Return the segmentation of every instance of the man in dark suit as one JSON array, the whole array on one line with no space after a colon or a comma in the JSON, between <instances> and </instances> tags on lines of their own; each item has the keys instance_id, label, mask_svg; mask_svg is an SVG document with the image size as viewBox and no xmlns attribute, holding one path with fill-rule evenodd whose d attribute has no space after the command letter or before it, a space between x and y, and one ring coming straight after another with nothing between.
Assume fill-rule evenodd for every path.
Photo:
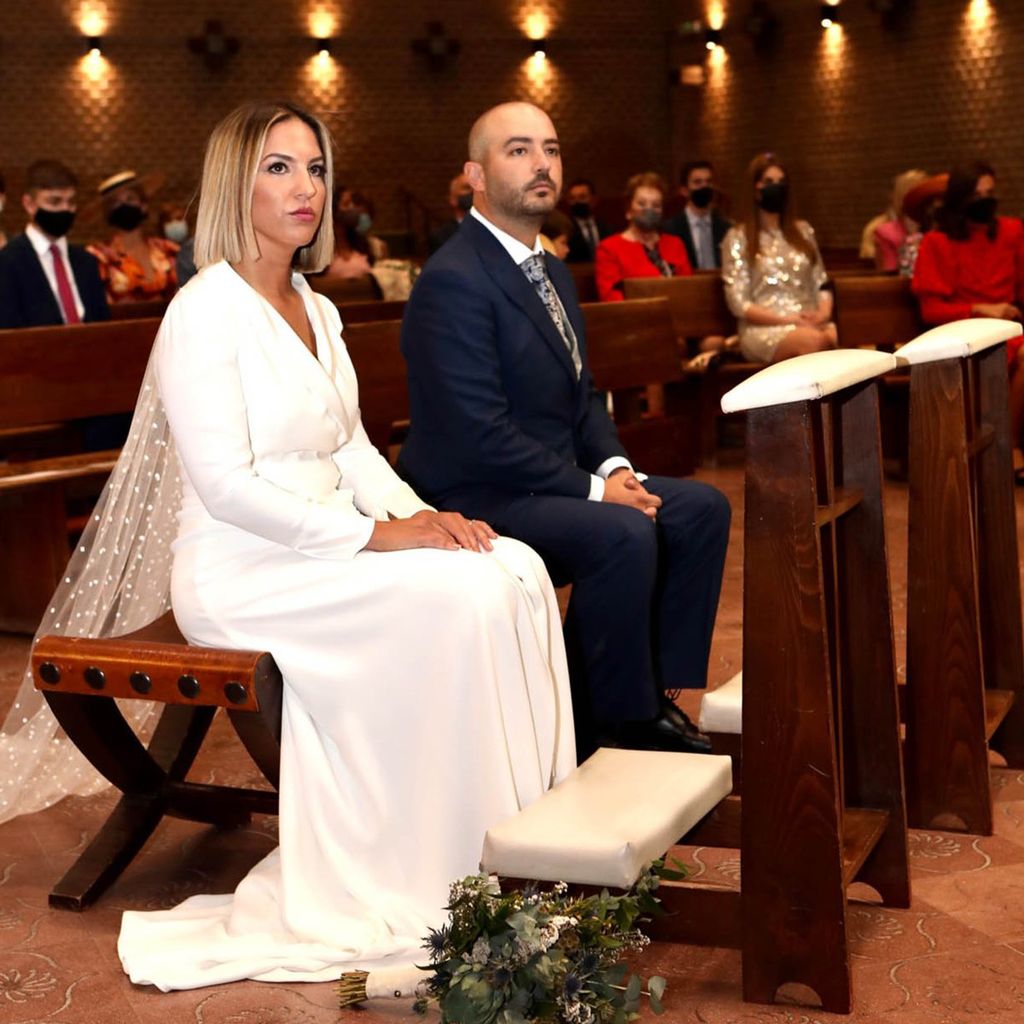
<instances>
[{"instance_id":1,"label":"man in dark suit","mask_svg":"<svg viewBox=\"0 0 1024 1024\"><path fill-rule=\"evenodd\" d=\"M680 194L685 203L684 209L666 222L663 227L666 232L677 235L684 243L692 267L697 270L712 270L721 268L721 243L732 222L721 215L714 205L715 194L713 165L707 160L695 160L684 165L680 177Z\"/></svg>"},{"instance_id":2,"label":"man in dark suit","mask_svg":"<svg viewBox=\"0 0 1024 1024\"><path fill-rule=\"evenodd\" d=\"M513 102L489 110L473 126L466 172L474 192L474 207L455 237L427 263L410 298L403 324L402 345L408 365L412 425L400 457L400 468L423 496L530 544L542 555L555 581L574 583L565 627L578 731L584 753L597 738L629 746L698 751L710 749L707 739L674 705L664 691L704 685L729 529L730 507L718 490L697 482L636 475L588 370L583 321L570 274L559 260L545 256L537 238L540 225L555 204L562 180L557 133L544 111L529 104Z\"/></svg>"},{"instance_id":3,"label":"man in dark suit","mask_svg":"<svg viewBox=\"0 0 1024 1024\"><path fill-rule=\"evenodd\" d=\"M58 325L110 319L107 301L96 259L80 247L68 245L66 238L75 218L77 179L69 169L57 161L43 160L29 166L26 191L21 200L29 219L25 232L12 240L0 253L0 328Z\"/></svg>"},{"instance_id":4,"label":"man in dark suit","mask_svg":"<svg viewBox=\"0 0 1024 1024\"><path fill-rule=\"evenodd\" d=\"M569 249L565 262L582 263L594 262L599 242L613 233L611 228L595 216L597 196L593 183L586 179L580 178L570 184L566 195L569 212L575 228L568 238Z\"/></svg>"},{"instance_id":5,"label":"man in dark suit","mask_svg":"<svg viewBox=\"0 0 1024 1024\"><path fill-rule=\"evenodd\" d=\"M450 182L448 204L452 211L451 219L443 223L431 233L428 242L429 253L433 254L451 237L455 234L472 205L472 191L464 174L459 174Z\"/></svg>"}]
</instances>

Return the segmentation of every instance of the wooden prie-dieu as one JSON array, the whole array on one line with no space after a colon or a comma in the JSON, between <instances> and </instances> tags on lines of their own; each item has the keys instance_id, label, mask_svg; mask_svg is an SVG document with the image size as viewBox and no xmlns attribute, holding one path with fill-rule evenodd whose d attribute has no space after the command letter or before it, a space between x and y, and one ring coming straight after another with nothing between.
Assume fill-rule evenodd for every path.
<instances>
[{"instance_id":1,"label":"wooden prie-dieu","mask_svg":"<svg viewBox=\"0 0 1024 1024\"><path fill-rule=\"evenodd\" d=\"M899 350L897 360L910 367L909 522L905 771L910 825L992 835L993 813L988 747L1000 752L1011 767L1024 767L1024 654L1012 460L1007 390L1006 342L1022 332L1017 322L992 319L974 319L949 323L925 333Z\"/></svg>"},{"instance_id":2,"label":"wooden prie-dieu","mask_svg":"<svg viewBox=\"0 0 1024 1024\"><path fill-rule=\"evenodd\" d=\"M851 997L846 888L856 880L874 888L887 906L908 907L910 892L898 707L884 528L876 377L893 369L894 356L879 352L836 349L774 364L737 386L722 399L724 412L746 412L742 722L743 777L741 834L743 990L747 1001L771 1002L782 984L798 981L816 991L826 1011L850 1012Z\"/></svg>"}]
</instances>

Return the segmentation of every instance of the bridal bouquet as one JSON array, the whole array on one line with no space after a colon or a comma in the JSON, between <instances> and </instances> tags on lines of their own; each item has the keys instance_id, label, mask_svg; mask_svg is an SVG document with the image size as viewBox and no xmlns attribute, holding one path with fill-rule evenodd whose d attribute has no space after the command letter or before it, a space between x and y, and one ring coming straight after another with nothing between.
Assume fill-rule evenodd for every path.
<instances>
[{"instance_id":1,"label":"bridal bouquet","mask_svg":"<svg viewBox=\"0 0 1024 1024\"><path fill-rule=\"evenodd\" d=\"M430 933L425 943L431 963L425 994L414 1006L422 1014L432 1000L438 1002L443 1022L454 1024L524 1024L528 1021L564 1024L622 1024L637 1019L642 996L646 995L655 1014L660 1013L666 979L655 976L645 981L631 973L621 957L642 950L650 941L637 928L638 922L658 910L655 893L660 877L681 877L658 863L647 870L628 893L613 896L606 890L595 896L573 897L562 882L547 892L532 888L501 894L496 882L484 875L470 876L450 887L450 924Z\"/></svg>"}]
</instances>

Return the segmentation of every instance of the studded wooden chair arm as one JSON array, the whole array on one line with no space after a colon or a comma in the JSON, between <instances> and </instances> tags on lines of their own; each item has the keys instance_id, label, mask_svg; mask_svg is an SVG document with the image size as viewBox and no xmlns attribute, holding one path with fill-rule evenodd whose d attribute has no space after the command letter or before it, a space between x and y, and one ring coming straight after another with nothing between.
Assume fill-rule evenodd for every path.
<instances>
[{"instance_id":1,"label":"studded wooden chair arm","mask_svg":"<svg viewBox=\"0 0 1024 1024\"><path fill-rule=\"evenodd\" d=\"M43 636L36 644L31 658L34 680L66 734L96 769L124 794L100 833L49 896L52 905L81 910L95 899L127 866L165 814L228 827L246 824L251 813L276 813L280 747L282 682L279 670L269 653L196 647L186 643L169 612L142 629L120 637L101 639ZM196 783L186 779L218 707L224 709L253 760L274 789L252 789ZM117 699L143 699L165 704L148 745L144 745L121 713Z\"/></svg>"}]
</instances>

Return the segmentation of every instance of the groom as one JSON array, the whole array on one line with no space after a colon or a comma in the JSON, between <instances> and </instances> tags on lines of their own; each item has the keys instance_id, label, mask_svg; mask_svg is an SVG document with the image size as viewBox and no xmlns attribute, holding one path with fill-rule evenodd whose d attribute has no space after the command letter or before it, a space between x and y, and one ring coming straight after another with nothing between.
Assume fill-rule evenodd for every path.
<instances>
[{"instance_id":1,"label":"groom","mask_svg":"<svg viewBox=\"0 0 1024 1024\"><path fill-rule=\"evenodd\" d=\"M456 509L536 548L556 582L574 584L565 626L579 741L584 753L599 741L641 748L706 752L709 741L667 697L665 691L704 686L729 530L730 508L721 492L695 481L643 476L635 472L589 374L582 316L570 275L559 260L545 255L538 238L539 226L557 202L563 175L555 127L543 110L526 103L506 103L485 112L472 127L465 173L473 190L473 207L458 231L426 264L407 306L401 342L408 367L412 427L400 455L400 469L421 495L440 507Z\"/></svg>"}]
</instances>

